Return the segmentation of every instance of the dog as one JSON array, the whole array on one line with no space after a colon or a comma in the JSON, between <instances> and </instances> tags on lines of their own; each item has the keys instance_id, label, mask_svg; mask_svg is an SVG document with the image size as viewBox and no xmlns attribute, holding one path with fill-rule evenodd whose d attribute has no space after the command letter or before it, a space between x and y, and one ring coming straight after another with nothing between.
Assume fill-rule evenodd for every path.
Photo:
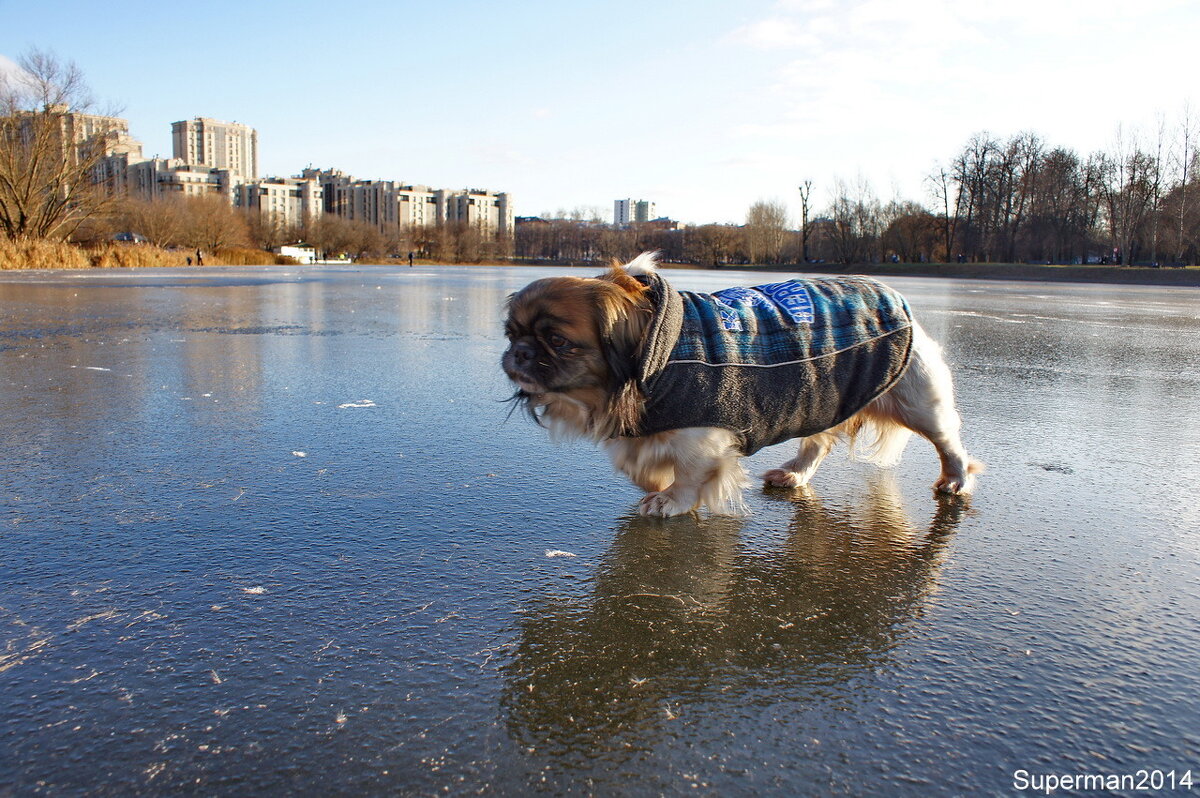
<instances>
[{"instance_id":1,"label":"dog","mask_svg":"<svg viewBox=\"0 0 1200 798\"><path fill-rule=\"evenodd\" d=\"M646 493L638 505L640 515L666 517L688 514L703 506L715 514L744 515L743 493L749 481L740 459L765 446L799 437L798 455L762 475L766 485L792 489L808 484L820 464L839 441L849 442L852 453L886 468L896 463L912 431L932 442L942 465L934 490L946 494L970 494L983 467L963 448L951 374L938 344L912 319L906 300L891 288L864 277L797 280L707 294L674 290L656 271L656 252L643 254L592 279L568 276L538 279L508 298L502 369L517 388L512 399L554 436L589 438L606 449L615 467Z\"/></svg>"}]
</instances>

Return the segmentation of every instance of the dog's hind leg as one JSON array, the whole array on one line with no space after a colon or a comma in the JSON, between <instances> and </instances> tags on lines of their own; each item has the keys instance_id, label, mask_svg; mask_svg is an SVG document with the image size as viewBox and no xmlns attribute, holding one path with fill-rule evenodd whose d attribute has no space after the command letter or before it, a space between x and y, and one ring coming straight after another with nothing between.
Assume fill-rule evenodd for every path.
<instances>
[{"instance_id":1,"label":"dog's hind leg","mask_svg":"<svg viewBox=\"0 0 1200 798\"><path fill-rule=\"evenodd\" d=\"M834 432L824 431L801 439L798 453L796 457L784 463L778 468L767 471L763 476L764 483L778 487L799 487L807 484L821 463L837 443L838 437Z\"/></svg>"},{"instance_id":2,"label":"dog's hind leg","mask_svg":"<svg viewBox=\"0 0 1200 798\"><path fill-rule=\"evenodd\" d=\"M887 393L875 400L866 410L867 414L885 422L899 423L930 441L936 449L941 463L941 472L933 487L936 491L949 494L970 493L974 486L975 475L983 470L983 465L968 456L960 436L961 420L955 405L952 377L939 345L914 323L913 354L908 370Z\"/></svg>"}]
</instances>

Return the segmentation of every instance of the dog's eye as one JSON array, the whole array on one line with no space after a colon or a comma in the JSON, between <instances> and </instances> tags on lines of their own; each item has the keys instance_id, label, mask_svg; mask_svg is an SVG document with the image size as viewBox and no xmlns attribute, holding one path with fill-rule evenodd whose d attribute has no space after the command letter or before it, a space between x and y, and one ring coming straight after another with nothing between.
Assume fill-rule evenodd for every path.
<instances>
[{"instance_id":1,"label":"dog's eye","mask_svg":"<svg viewBox=\"0 0 1200 798\"><path fill-rule=\"evenodd\" d=\"M553 347L557 349L561 349L567 347L570 342L562 336L557 334L551 334L547 339L548 343Z\"/></svg>"}]
</instances>

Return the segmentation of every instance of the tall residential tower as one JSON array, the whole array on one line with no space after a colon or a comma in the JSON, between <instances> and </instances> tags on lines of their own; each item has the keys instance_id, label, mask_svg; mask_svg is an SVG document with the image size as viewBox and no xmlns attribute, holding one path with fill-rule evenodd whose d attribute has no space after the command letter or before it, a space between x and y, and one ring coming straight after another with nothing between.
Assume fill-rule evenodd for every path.
<instances>
[{"instance_id":1,"label":"tall residential tower","mask_svg":"<svg viewBox=\"0 0 1200 798\"><path fill-rule=\"evenodd\" d=\"M247 180L258 179L257 131L240 123L228 123L213 119L198 117L192 120L172 123L173 157L191 165L228 170L232 174Z\"/></svg>"},{"instance_id":2,"label":"tall residential tower","mask_svg":"<svg viewBox=\"0 0 1200 798\"><path fill-rule=\"evenodd\" d=\"M654 219L656 215L655 203L650 201L627 199L619 199L614 201L614 214L613 225L623 227L636 223L645 223Z\"/></svg>"}]
</instances>

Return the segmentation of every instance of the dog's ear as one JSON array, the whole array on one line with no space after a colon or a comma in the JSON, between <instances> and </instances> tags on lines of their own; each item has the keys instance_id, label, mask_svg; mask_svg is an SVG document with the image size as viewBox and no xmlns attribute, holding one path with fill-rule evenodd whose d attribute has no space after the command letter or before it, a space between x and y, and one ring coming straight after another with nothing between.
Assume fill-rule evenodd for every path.
<instances>
[{"instance_id":1,"label":"dog's ear","mask_svg":"<svg viewBox=\"0 0 1200 798\"><path fill-rule=\"evenodd\" d=\"M645 402L637 377L637 345L631 347L615 344L605 349L605 356L611 379L607 388L607 404L606 413L615 435L637 435Z\"/></svg>"},{"instance_id":2,"label":"dog's ear","mask_svg":"<svg viewBox=\"0 0 1200 798\"><path fill-rule=\"evenodd\" d=\"M606 357L613 358L609 365L612 372L627 377L632 375L632 365L645 332L650 313L647 295L649 288L626 273L619 263L614 262L612 268L599 278L601 285L596 299L599 315L599 330ZM628 363L622 370L617 362L623 359Z\"/></svg>"},{"instance_id":3,"label":"dog's ear","mask_svg":"<svg viewBox=\"0 0 1200 798\"><path fill-rule=\"evenodd\" d=\"M638 385L637 372L638 359L650 312L645 296L649 288L625 273L617 262L600 280L613 284L614 289L606 289L602 308L601 335L602 349L609 375L608 394L608 416L615 426L616 434L635 435L644 403L644 397Z\"/></svg>"}]
</instances>

